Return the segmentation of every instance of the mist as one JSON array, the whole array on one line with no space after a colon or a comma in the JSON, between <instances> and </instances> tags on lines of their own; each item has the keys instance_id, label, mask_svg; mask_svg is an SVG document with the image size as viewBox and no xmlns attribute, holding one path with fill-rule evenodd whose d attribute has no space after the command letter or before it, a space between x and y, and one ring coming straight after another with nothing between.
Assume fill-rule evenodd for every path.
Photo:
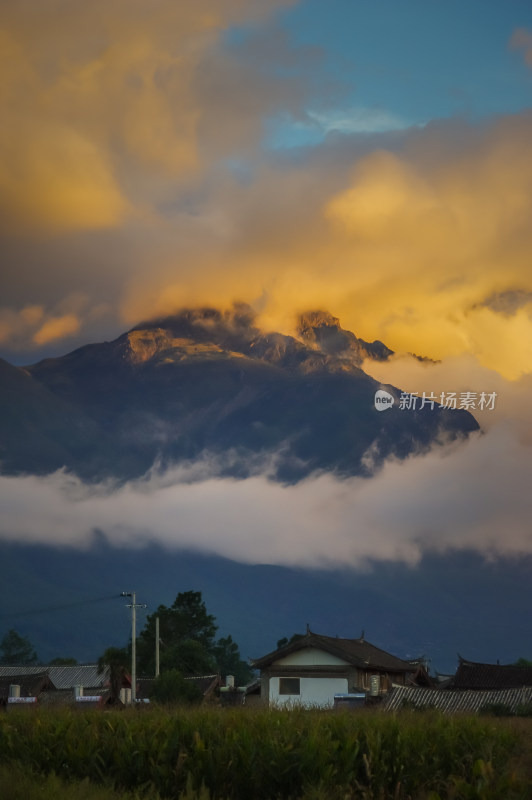
<instances>
[{"instance_id":1,"label":"mist","mask_svg":"<svg viewBox=\"0 0 532 800\"><path fill-rule=\"evenodd\" d=\"M338 479L333 474L317 474L291 487L273 482L265 471L243 480L217 477L215 460L160 472L156 467L141 479L118 486L109 483L87 486L78 478L61 471L47 476L0 477L0 501L3 510L0 537L5 540L88 549L99 531L116 547L140 548L153 541L169 549L187 549L226 557L241 562L327 568L342 565L363 568L371 561L396 561L416 565L424 554L473 549L487 558L532 553L532 534L529 523L532 512L532 496L529 490L531 448L520 439L518 427L505 420L484 433L472 436L469 440L401 461L389 460L373 478Z\"/></svg>"}]
</instances>

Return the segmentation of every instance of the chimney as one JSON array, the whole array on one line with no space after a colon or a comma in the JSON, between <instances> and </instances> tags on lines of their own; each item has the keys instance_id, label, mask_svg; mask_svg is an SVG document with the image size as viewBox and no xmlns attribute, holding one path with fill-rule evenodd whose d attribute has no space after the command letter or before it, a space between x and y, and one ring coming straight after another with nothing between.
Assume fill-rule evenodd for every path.
<instances>
[{"instance_id":1,"label":"chimney","mask_svg":"<svg viewBox=\"0 0 532 800\"><path fill-rule=\"evenodd\" d=\"M121 701L124 705L130 705L131 703L131 688L122 688L121 687L119 696Z\"/></svg>"}]
</instances>

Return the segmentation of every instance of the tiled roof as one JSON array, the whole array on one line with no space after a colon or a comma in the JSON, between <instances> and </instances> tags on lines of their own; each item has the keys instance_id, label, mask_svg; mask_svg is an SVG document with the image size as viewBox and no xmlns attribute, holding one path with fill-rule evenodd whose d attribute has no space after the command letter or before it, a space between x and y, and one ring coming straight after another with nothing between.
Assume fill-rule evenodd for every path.
<instances>
[{"instance_id":1,"label":"tiled roof","mask_svg":"<svg viewBox=\"0 0 532 800\"><path fill-rule=\"evenodd\" d=\"M9 688L12 684L20 686L20 697L36 697L46 689L53 688L51 681L46 671L41 667L39 672L30 674L24 674L16 673L6 676L0 676L0 699L4 700L9 697Z\"/></svg>"},{"instance_id":2,"label":"tiled roof","mask_svg":"<svg viewBox=\"0 0 532 800\"><path fill-rule=\"evenodd\" d=\"M259 659L252 660L251 667L261 669L288 655L304 648L312 648L324 651L336 656L361 669L378 669L390 672L410 672L414 670L410 664L379 648L363 639L348 639L325 636L309 632L304 636L293 641Z\"/></svg>"},{"instance_id":3,"label":"tiled roof","mask_svg":"<svg viewBox=\"0 0 532 800\"><path fill-rule=\"evenodd\" d=\"M221 678L219 674L212 674L208 675L194 675L184 676L185 680L193 682L200 690L205 698L209 696L217 687L221 685ZM146 699L150 697L155 678L141 677L137 679L137 699Z\"/></svg>"},{"instance_id":4,"label":"tiled roof","mask_svg":"<svg viewBox=\"0 0 532 800\"><path fill-rule=\"evenodd\" d=\"M101 687L108 681L109 675L109 670L107 666L102 674L98 673L98 668L96 664L90 665L74 665L26 666L14 665L12 666L0 665L0 678L5 677L10 677L14 675L23 675L27 676L39 674L45 672L49 675L52 682L57 689L67 689L79 685L86 687Z\"/></svg>"},{"instance_id":5,"label":"tiled roof","mask_svg":"<svg viewBox=\"0 0 532 800\"><path fill-rule=\"evenodd\" d=\"M203 696L206 697L212 693L217 687L221 685L221 676L218 674L212 674L210 675L199 675L185 676L185 680L193 682L201 691Z\"/></svg>"},{"instance_id":6,"label":"tiled roof","mask_svg":"<svg viewBox=\"0 0 532 800\"><path fill-rule=\"evenodd\" d=\"M532 668L512 665L487 664L469 661L461 659L456 673L449 685L449 689L494 689L517 688L525 686L532 687Z\"/></svg>"},{"instance_id":7,"label":"tiled roof","mask_svg":"<svg viewBox=\"0 0 532 800\"><path fill-rule=\"evenodd\" d=\"M509 706L512 711L521 705L532 703L532 687L515 689L493 690L456 690L428 689L416 687L399 686L394 688L385 699L382 707L386 710L401 710L405 705L414 706L418 708L435 708L448 713L476 713L485 706L495 704L501 704Z\"/></svg>"}]
</instances>

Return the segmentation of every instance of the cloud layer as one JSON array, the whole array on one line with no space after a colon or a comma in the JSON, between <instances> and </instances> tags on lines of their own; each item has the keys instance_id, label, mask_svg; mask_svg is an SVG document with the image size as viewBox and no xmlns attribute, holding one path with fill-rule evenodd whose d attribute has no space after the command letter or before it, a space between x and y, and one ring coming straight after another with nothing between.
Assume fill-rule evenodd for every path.
<instances>
[{"instance_id":1,"label":"cloud layer","mask_svg":"<svg viewBox=\"0 0 532 800\"><path fill-rule=\"evenodd\" d=\"M155 471L144 479L120 487L83 485L78 479L61 472L45 477L0 477L0 501L3 509L1 531L2 539L86 548L92 543L95 530L102 532L116 546L139 547L153 540L169 548L185 548L224 556L242 562L325 567L340 565L364 567L371 560L396 560L416 564L424 553L469 549L487 556L532 554L532 534L529 523L532 512L532 497L529 490L531 447L521 440L515 427L503 422L464 444L400 462L388 462L373 479L337 480L333 475L319 474L290 488L274 483L264 473L242 481L221 479L213 475L212 465L203 464L203 475L196 464L190 473L182 468L160 475Z\"/></svg>"}]
</instances>

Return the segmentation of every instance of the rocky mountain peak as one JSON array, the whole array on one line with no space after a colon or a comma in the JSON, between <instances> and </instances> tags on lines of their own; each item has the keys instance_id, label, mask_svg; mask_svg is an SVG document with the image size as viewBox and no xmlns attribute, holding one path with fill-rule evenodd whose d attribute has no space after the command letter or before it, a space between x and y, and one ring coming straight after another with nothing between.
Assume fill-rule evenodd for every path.
<instances>
[{"instance_id":1,"label":"rocky mountain peak","mask_svg":"<svg viewBox=\"0 0 532 800\"><path fill-rule=\"evenodd\" d=\"M162 328L154 328L145 330L133 330L126 334L128 360L135 364L142 363L149 360L160 351L172 346L175 341L170 335L168 331Z\"/></svg>"},{"instance_id":2,"label":"rocky mountain peak","mask_svg":"<svg viewBox=\"0 0 532 800\"><path fill-rule=\"evenodd\" d=\"M303 341L328 356L334 356L348 361L359 366L365 359L385 360L394 353L380 341L368 342L359 338L351 332L342 328L339 319L326 311L316 310L303 313L299 319L298 334Z\"/></svg>"},{"instance_id":3,"label":"rocky mountain peak","mask_svg":"<svg viewBox=\"0 0 532 800\"><path fill-rule=\"evenodd\" d=\"M174 315L141 323L118 340L126 361L133 365L140 365L164 353L166 358L184 358L223 354L238 354L289 368L307 372L326 367L330 371L358 368L366 358L381 360L388 358L393 352L379 342L368 343L341 327L340 320L326 310L310 310L299 316L296 337L273 332L264 332L255 326L255 313L246 304L235 304L232 309L222 310L207 307L183 309Z\"/></svg>"},{"instance_id":4,"label":"rocky mountain peak","mask_svg":"<svg viewBox=\"0 0 532 800\"><path fill-rule=\"evenodd\" d=\"M303 339L312 338L315 333L316 329L327 327L331 327L340 329L340 320L327 311L321 310L310 310L300 315L298 323L298 333Z\"/></svg>"}]
</instances>

